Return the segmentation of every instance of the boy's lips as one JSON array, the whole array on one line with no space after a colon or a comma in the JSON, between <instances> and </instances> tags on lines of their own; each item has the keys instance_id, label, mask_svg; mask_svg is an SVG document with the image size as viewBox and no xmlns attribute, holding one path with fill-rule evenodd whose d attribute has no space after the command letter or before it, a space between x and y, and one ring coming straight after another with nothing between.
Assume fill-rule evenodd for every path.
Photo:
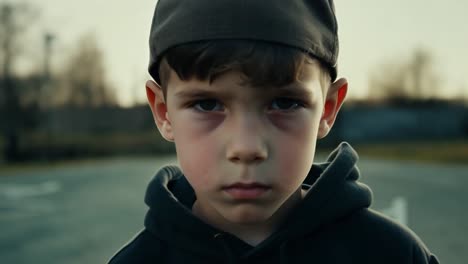
<instances>
[{"instance_id":1,"label":"boy's lips","mask_svg":"<svg viewBox=\"0 0 468 264\"><path fill-rule=\"evenodd\" d=\"M222 188L222 190L229 194L231 196L236 199L240 199L245 200L258 198L270 189L271 189L271 187L267 185L259 183L234 183L236 184L229 185Z\"/></svg>"}]
</instances>

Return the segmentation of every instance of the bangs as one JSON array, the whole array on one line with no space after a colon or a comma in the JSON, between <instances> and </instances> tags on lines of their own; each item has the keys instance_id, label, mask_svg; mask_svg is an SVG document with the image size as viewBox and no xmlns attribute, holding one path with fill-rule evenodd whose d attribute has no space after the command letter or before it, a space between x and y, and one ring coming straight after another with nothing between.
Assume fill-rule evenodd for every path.
<instances>
[{"instance_id":1,"label":"bangs","mask_svg":"<svg viewBox=\"0 0 468 264\"><path fill-rule=\"evenodd\" d=\"M221 75L230 71L237 71L243 74L245 83L257 87L280 87L298 81L301 73L303 63L317 63L318 61L312 58L304 52L295 48L280 44L259 41L243 40L213 40L211 41L195 42L176 46L170 49L163 55L163 59L159 68L159 74L162 86L165 91L170 71L169 67L176 72L180 80L189 80L193 78L203 81L207 81L211 82Z\"/></svg>"}]
</instances>

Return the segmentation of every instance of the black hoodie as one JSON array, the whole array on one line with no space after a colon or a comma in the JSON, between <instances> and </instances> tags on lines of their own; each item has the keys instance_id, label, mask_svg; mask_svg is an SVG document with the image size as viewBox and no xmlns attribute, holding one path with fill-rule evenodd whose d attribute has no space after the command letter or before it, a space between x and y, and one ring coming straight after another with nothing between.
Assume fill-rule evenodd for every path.
<instances>
[{"instance_id":1,"label":"black hoodie","mask_svg":"<svg viewBox=\"0 0 468 264\"><path fill-rule=\"evenodd\" d=\"M330 156L325 163L313 165L303 185L309 191L301 203L295 207L286 220L272 235L255 247L244 242L235 236L212 227L192 214L191 208L196 198L193 190L179 169L174 166L163 167L149 184L145 199L146 204L150 207L145 220L145 228L130 243L125 246L111 259L109 263L301 263L371 263L375 264L396 263L438 263L436 257L432 255L421 241L413 232L369 208L371 201L371 190L365 185L357 181L359 177L359 172L356 166L357 154L347 143L342 143Z\"/></svg>"}]
</instances>

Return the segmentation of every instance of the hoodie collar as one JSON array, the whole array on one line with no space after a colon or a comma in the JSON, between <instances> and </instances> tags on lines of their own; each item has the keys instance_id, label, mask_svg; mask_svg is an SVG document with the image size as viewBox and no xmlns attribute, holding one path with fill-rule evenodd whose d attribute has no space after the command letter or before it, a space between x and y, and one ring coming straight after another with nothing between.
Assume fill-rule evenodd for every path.
<instances>
[{"instance_id":1,"label":"hoodie collar","mask_svg":"<svg viewBox=\"0 0 468 264\"><path fill-rule=\"evenodd\" d=\"M314 164L304 182L304 187L309 189L303 200L290 214L284 223L267 239L255 247L248 246L239 239L207 224L192 214L191 208L196 198L192 188L177 166L168 166L161 169L149 184L144 202L150 207L145 219L145 225L147 229L162 240L175 247L182 247L194 253L214 257L225 257L227 253L248 257L261 254L264 249L279 246L283 249L287 247L285 242L298 239L321 228L356 210L370 206L372 194L367 186L357 181L359 177L359 171L356 165L358 158L357 154L348 143L342 142L338 148L331 153L326 162L318 164ZM229 248L233 249L226 253Z\"/></svg>"}]
</instances>

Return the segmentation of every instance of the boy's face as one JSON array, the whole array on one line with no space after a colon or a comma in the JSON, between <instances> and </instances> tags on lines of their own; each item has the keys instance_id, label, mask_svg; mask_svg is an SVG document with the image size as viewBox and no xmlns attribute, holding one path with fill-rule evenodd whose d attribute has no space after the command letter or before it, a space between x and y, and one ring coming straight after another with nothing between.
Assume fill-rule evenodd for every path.
<instances>
[{"instance_id":1,"label":"boy's face","mask_svg":"<svg viewBox=\"0 0 468 264\"><path fill-rule=\"evenodd\" d=\"M296 82L284 87L276 87L269 89L255 88L243 83L242 75L237 72L229 72L217 78L211 83L194 79L183 81L172 71L168 83L166 99L159 87L153 82L147 82L148 98L159 130L166 139L175 142L178 159L182 170L195 191L197 211L207 220L215 222L224 221L234 224L250 224L271 222L281 209L300 199L301 185L312 165L317 139L325 136L332 125L346 93L346 82L343 78L338 88L332 84L329 89L322 89L318 76L317 65L304 65L301 82Z\"/></svg>"}]
</instances>

